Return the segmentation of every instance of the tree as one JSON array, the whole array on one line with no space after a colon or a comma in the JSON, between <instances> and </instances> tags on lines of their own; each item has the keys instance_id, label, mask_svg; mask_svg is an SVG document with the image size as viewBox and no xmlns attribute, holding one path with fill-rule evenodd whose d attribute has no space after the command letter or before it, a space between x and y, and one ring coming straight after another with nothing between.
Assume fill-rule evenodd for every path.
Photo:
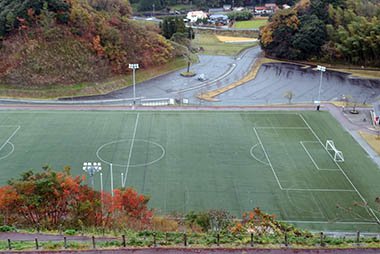
<instances>
[{"instance_id":1,"label":"tree","mask_svg":"<svg viewBox=\"0 0 380 254\"><path fill-rule=\"evenodd\" d=\"M149 197L144 195L139 195L136 191L131 188L125 189L117 189L114 191L113 206L113 213L123 215L119 217L119 218L123 224L127 224L143 228L151 223L151 220L153 216L153 210L149 209L147 205L149 201Z\"/></svg>"},{"instance_id":2,"label":"tree","mask_svg":"<svg viewBox=\"0 0 380 254\"><path fill-rule=\"evenodd\" d=\"M284 95L284 97L288 99L288 102L290 105L293 98L295 95L292 91L286 91Z\"/></svg>"},{"instance_id":3,"label":"tree","mask_svg":"<svg viewBox=\"0 0 380 254\"><path fill-rule=\"evenodd\" d=\"M113 198L110 193L100 193L83 184L84 178L71 176L70 171L68 167L63 170L58 172L47 166L41 172L37 173L30 171L23 173L19 179L13 179L9 181L9 185L0 188L0 210L4 223L11 223L15 222L20 225L31 226L38 228L57 229L62 226L73 228L89 227L93 226L98 227L121 228L125 225L139 229L150 225L153 215L153 211L148 208L149 197L139 194L134 190L130 188L126 189L116 189Z\"/></svg>"},{"instance_id":4,"label":"tree","mask_svg":"<svg viewBox=\"0 0 380 254\"><path fill-rule=\"evenodd\" d=\"M138 11L152 11L153 9L153 4L155 9L156 10L160 10L164 8L165 6L163 1L159 0L140 0L140 2L138 6Z\"/></svg>"},{"instance_id":5,"label":"tree","mask_svg":"<svg viewBox=\"0 0 380 254\"><path fill-rule=\"evenodd\" d=\"M300 27L297 33L293 36L292 46L299 51L297 58L302 59L308 59L312 57L319 56L321 52L321 48L326 41L327 37L326 30L324 24L317 16L313 15L305 15L300 18Z\"/></svg>"}]
</instances>

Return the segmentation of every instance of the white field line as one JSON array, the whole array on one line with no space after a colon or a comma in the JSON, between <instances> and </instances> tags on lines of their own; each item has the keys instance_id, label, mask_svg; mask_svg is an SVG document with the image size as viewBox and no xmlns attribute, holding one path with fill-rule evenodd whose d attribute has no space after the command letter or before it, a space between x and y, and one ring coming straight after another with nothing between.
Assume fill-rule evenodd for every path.
<instances>
[{"instance_id":1,"label":"white field line","mask_svg":"<svg viewBox=\"0 0 380 254\"><path fill-rule=\"evenodd\" d=\"M279 186L281 190L286 191L297 191L316 192L355 192L354 190L340 189L312 189L292 188L283 188L275 170L264 147L260 137L255 127L253 129L263 150L270 167L271 167L272 171Z\"/></svg>"},{"instance_id":2,"label":"white field line","mask_svg":"<svg viewBox=\"0 0 380 254\"><path fill-rule=\"evenodd\" d=\"M9 142L7 143L11 145L11 151L7 154L2 157L0 157L0 160L2 160L8 157L14 152L15 148L13 143Z\"/></svg>"},{"instance_id":3,"label":"white field line","mask_svg":"<svg viewBox=\"0 0 380 254\"><path fill-rule=\"evenodd\" d=\"M283 189L283 188L275 171L272 164L266 151L264 147L260 137L256 129L254 128L252 129L254 130L256 137L257 137L260 144L263 150L270 167L271 167L272 171L279 186L282 191Z\"/></svg>"},{"instance_id":4,"label":"white field line","mask_svg":"<svg viewBox=\"0 0 380 254\"><path fill-rule=\"evenodd\" d=\"M262 127L255 127L253 128L260 129L282 129L287 130L285 129L295 130L306 129L306 130L309 128L305 127L274 127L276 126L268 127L264 126Z\"/></svg>"},{"instance_id":5,"label":"white field line","mask_svg":"<svg viewBox=\"0 0 380 254\"><path fill-rule=\"evenodd\" d=\"M358 224L363 225L379 225L375 222L358 222L340 221L307 221L289 220L280 220L280 221L288 223L298 223L315 224L337 224L350 225L354 225Z\"/></svg>"},{"instance_id":6,"label":"white field line","mask_svg":"<svg viewBox=\"0 0 380 254\"><path fill-rule=\"evenodd\" d=\"M0 151L4 148L7 143L11 140L21 127L22 126L17 126L16 130L11 134L8 138L0 147ZM2 126L0 126L0 127L4 127ZM6 126L9 127L11 126Z\"/></svg>"},{"instance_id":7,"label":"white field line","mask_svg":"<svg viewBox=\"0 0 380 254\"><path fill-rule=\"evenodd\" d=\"M285 188L282 190L287 191L304 191L308 192L306 191L313 192L355 192L355 190L339 189L308 189L292 188Z\"/></svg>"},{"instance_id":8,"label":"white field line","mask_svg":"<svg viewBox=\"0 0 380 254\"><path fill-rule=\"evenodd\" d=\"M301 141L300 142L300 143L303 148L309 157L316 168L317 170L322 171L339 171L339 169L323 169L319 168L319 167L315 161L312 156L307 149L303 143L305 142Z\"/></svg>"},{"instance_id":9,"label":"white field line","mask_svg":"<svg viewBox=\"0 0 380 254\"><path fill-rule=\"evenodd\" d=\"M123 181L123 186L125 186L128 174L132 152L134 144L137 128L139 120L139 114L141 113L137 113L137 115L135 123L133 135L130 148L129 150L129 154L127 164L125 173Z\"/></svg>"},{"instance_id":10,"label":"white field line","mask_svg":"<svg viewBox=\"0 0 380 254\"><path fill-rule=\"evenodd\" d=\"M269 165L268 163L261 160L254 155L253 150L260 144L259 143L255 144L255 145L251 147L250 152L250 154L254 159L263 164L269 166Z\"/></svg>"},{"instance_id":11,"label":"white field line","mask_svg":"<svg viewBox=\"0 0 380 254\"><path fill-rule=\"evenodd\" d=\"M347 175L338 163L334 161L337 166L340 170L347 180L351 185L361 199L365 204L369 204L368 203ZM324 146L321 140L301 114L298 114L299 116L305 123L309 128L310 130L323 147L325 147ZM371 215L375 218L376 222L380 224L380 220L379 219L376 215L372 209L373 208L368 207L368 210ZM330 158L331 156L333 160L333 158L329 152Z\"/></svg>"}]
</instances>

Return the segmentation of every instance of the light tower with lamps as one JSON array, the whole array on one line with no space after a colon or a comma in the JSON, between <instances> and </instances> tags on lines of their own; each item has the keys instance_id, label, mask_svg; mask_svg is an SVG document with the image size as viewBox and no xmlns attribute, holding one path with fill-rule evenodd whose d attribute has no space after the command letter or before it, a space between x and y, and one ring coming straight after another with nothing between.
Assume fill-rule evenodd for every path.
<instances>
[{"instance_id":1,"label":"light tower with lamps","mask_svg":"<svg viewBox=\"0 0 380 254\"><path fill-rule=\"evenodd\" d=\"M98 163L96 162L93 163L89 162L84 162L83 165L83 171L87 172L89 174L91 181L92 188L94 189L94 175L102 170L101 164L99 161Z\"/></svg>"},{"instance_id":2,"label":"light tower with lamps","mask_svg":"<svg viewBox=\"0 0 380 254\"><path fill-rule=\"evenodd\" d=\"M318 101L317 110L319 110L321 102L321 90L323 77L323 73L326 71L326 67L318 65L317 68L318 72L319 70L321 74L320 75L319 89L318 96Z\"/></svg>"},{"instance_id":3,"label":"light tower with lamps","mask_svg":"<svg viewBox=\"0 0 380 254\"><path fill-rule=\"evenodd\" d=\"M133 71L133 103L135 106L136 102L136 92L135 88L136 82L135 73L136 69L139 69L139 64L129 64L129 69L132 69Z\"/></svg>"}]
</instances>

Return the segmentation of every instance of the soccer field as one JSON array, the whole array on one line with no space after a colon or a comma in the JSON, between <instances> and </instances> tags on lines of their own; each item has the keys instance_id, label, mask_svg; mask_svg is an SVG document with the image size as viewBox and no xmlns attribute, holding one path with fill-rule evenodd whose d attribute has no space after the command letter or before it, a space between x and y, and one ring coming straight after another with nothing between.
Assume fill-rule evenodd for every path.
<instances>
[{"instance_id":1,"label":"soccer field","mask_svg":"<svg viewBox=\"0 0 380 254\"><path fill-rule=\"evenodd\" d=\"M0 111L0 184L5 184L10 179L29 169L40 170L43 165L48 164L59 170L66 165L71 166L73 175L83 175L82 166L85 161L102 162L104 188L109 191L111 182L109 166L112 162L115 187L120 187L124 179L127 186L132 186L140 192L151 196L150 206L156 209L158 213L167 214L173 212L184 213L194 210L225 209L237 216L255 207L276 215L278 219L290 222L302 227L315 230L374 231L378 229L376 222L377 215L371 209L376 209L375 198L380 195L380 170L347 132L343 130L329 112L215 112L173 111L167 112L133 111ZM324 146L328 139L334 140L336 148L343 151L345 162L335 162ZM98 173L94 178L96 188L100 188L100 178ZM370 209L354 204L368 203ZM349 208L343 209L336 206Z\"/></svg>"}]
</instances>

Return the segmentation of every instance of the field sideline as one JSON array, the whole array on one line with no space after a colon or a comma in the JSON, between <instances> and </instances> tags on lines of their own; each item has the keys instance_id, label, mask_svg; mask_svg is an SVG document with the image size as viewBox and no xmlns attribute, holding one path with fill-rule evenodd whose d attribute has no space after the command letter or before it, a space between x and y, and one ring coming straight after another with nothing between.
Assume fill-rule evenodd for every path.
<instances>
[{"instance_id":1,"label":"field sideline","mask_svg":"<svg viewBox=\"0 0 380 254\"><path fill-rule=\"evenodd\" d=\"M364 151L328 112L301 112L297 111L277 112L223 112L209 111L204 112L102 111L0 111L0 184L5 184L10 179L29 169L39 170L46 163L57 169L70 164L74 175L83 175L82 164L86 161L96 162L101 161L103 165L103 179L106 189L110 190L109 163L113 164L115 187L120 187L123 183L151 196L150 205L160 213L166 214L174 212L185 213L192 210L225 209L237 216L257 206L269 213L276 214L277 218L314 230L374 231L378 229L376 221L378 215L371 210L376 208L375 199L380 193L380 170L369 158ZM345 162L337 164L323 146L327 139L332 139L345 156ZM353 204L369 203L370 210ZM95 181L96 188L100 187L100 177L96 174Z\"/></svg>"}]
</instances>

